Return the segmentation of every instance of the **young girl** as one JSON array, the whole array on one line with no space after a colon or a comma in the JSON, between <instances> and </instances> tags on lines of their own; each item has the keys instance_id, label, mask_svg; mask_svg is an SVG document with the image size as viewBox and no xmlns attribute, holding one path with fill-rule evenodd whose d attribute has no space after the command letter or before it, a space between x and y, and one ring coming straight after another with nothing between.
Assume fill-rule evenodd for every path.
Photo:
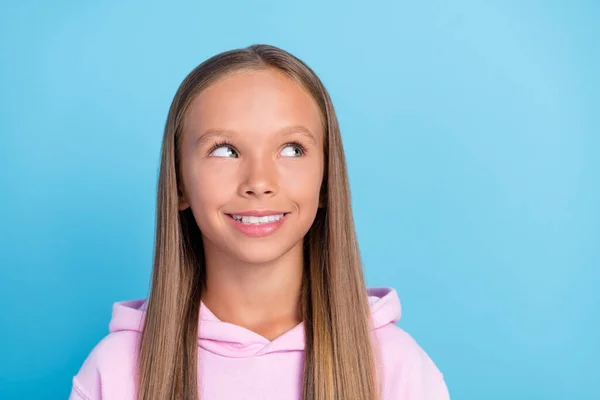
<instances>
[{"instance_id":1,"label":"young girl","mask_svg":"<svg viewBox=\"0 0 600 400\"><path fill-rule=\"evenodd\" d=\"M224 400L285 399L322 400L445 400L450 398L442 375L422 348L395 323L400 319L400 305L396 290L386 287L366 289L354 227L344 152L334 108L326 89L312 70L295 56L273 46L256 45L215 55L194 69L182 82L171 104L164 133L158 186L156 239L151 289L148 299L115 303L109 333L93 350L73 380L71 399L133 399L146 400L183 399Z\"/></svg>"}]
</instances>

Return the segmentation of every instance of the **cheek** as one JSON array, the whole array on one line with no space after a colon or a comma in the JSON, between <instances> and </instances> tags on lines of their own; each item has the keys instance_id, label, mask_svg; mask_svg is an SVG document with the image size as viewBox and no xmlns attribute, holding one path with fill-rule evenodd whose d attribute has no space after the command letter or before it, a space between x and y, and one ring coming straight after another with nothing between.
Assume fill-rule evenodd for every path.
<instances>
[{"instance_id":1,"label":"cheek","mask_svg":"<svg viewBox=\"0 0 600 400\"><path fill-rule=\"evenodd\" d=\"M211 162L213 163L197 163L191 170L189 175L191 183L190 192L190 203L195 207L195 211L200 213L207 211L207 207L214 208L226 204L236 190L235 181L235 170L232 165L227 165L227 163Z\"/></svg>"},{"instance_id":2,"label":"cheek","mask_svg":"<svg viewBox=\"0 0 600 400\"><path fill-rule=\"evenodd\" d=\"M302 203L306 206L311 205L318 206L319 195L322 179L323 172L322 167L319 163L304 163L300 164L293 167L285 169L283 173L282 186L283 191L294 201Z\"/></svg>"}]
</instances>

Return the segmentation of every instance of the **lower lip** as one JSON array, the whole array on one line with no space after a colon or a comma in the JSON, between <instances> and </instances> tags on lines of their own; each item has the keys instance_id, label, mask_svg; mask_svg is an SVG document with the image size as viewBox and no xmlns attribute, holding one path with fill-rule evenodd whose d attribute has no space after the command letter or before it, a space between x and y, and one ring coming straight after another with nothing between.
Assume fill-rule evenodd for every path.
<instances>
[{"instance_id":1,"label":"lower lip","mask_svg":"<svg viewBox=\"0 0 600 400\"><path fill-rule=\"evenodd\" d=\"M244 224L233 219L231 216L227 215L226 216L233 226L242 233L248 236L257 237L270 235L280 228L287 219L290 213L286 213L282 218L276 221L260 224Z\"/></svg>"}]
</instances>

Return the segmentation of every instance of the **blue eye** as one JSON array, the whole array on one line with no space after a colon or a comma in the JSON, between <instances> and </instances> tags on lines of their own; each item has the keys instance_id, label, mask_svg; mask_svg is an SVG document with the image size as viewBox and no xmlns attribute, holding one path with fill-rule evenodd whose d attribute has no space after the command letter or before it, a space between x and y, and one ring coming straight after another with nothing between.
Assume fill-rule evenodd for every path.
<instances>
[{"instance_id":1,"label":"blue eye","mask_svg":"<svg viewBox=\"0 0 600 400\"><path fill-rule=\"evenodd\" d=\"M304 155L305 151L303 147L298 143L291 143L287 145L286 145L282 151L281 154L285 157L299 157L303 155Z\"/></svg>"},{"instance_id":2,"label":"blue eye","mask_svg":"<svg viewBox=\"0 0 600 400\"><path fill-rule=\"evenodd\" d=\"M219 157L226 157L237 158L238 156L237 152L236 152L232 146L226 143L220 143L218 144L214 145L209 154L210 156Z\"/></svg>"}]
</instances>

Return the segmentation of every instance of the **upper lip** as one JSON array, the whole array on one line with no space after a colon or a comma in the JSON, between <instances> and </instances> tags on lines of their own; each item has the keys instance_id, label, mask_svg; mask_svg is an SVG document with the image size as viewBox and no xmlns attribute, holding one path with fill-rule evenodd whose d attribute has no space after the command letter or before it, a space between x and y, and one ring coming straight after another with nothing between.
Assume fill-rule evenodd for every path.
<instances>
[{"instance_id":1,"label":"upper lip","mask_svg":"<svg viewBox=\"0 0 600 400\"><path fill-rule=\"evenodd\" d=\"M283 214L289 213L284 211L262 210L248 210L244 211L227 213L225 214L240 216L255 216L257 217L274 215Z\"/></svg>"}]
</instances>

